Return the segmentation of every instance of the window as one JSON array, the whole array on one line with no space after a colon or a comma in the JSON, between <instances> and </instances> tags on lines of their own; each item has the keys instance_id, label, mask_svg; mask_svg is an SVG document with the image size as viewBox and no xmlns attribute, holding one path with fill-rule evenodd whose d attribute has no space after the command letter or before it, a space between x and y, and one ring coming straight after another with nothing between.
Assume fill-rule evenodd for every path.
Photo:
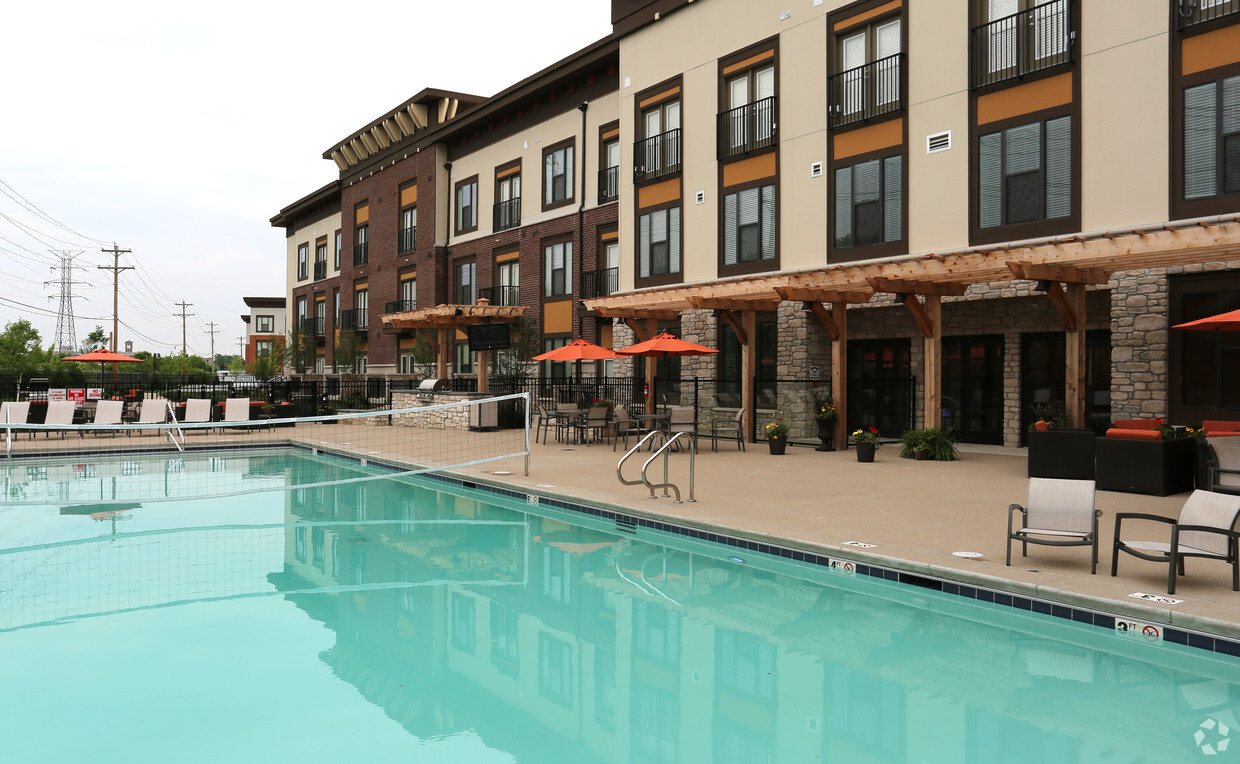
<instances>
[{"instance_id":1,"label":"window","mask_svg":"<svg viewBox=\"0 0 1240 764\"><path fill-rule=\"evenodd\" d=\"M340 297L340 293L338 289L333 290L334 314L334 326L339 328L340 324L341 308Z\"/></svg>"},{"instance_id":2,"label":"window","mask_svg":"<svg viewBox=\"0 0 1240 764\"><path fill-rule=\"evenodd\" d=\"M741 401L741 384L742 378L741 347L734 331L730 325L720 319L717 362L718 390L721 407L738 408L747 404ZM760 408L774 408L776 404L774 393L774 385L777 356L777 324L774 314L763 313L756 316L755 333L757 338L756 355L758 378L757 403Z\"/></svg>"},{"instance_id":3,"label":"window","mask_svg":"<svg viewBox=\"0 0 1240 764\"><path fill-rule=\"evenodd\" d=\"M274 351L274 340L259 340L255 342L256 355L259 357L268 357L272 355Z\"/></svg>"},{"instance_id":4,"label":"window","mask_svg":"<svg viewBox=\"0 0 1240 764\"><path fill-rule=\"evenodd\" d=\"M657 105L642 112L640 126L645 137L634 144L634 182L655 179L681 171L681 161L680 101L676 99Z\"/></svg>"},{"instance_id":5,"label":"window","mask_svg":"<svg viewBox=\"0 0 1240 764\"><path fill-rule=\"evenodd\" d=\"M304 296L297 299L297 308L298 328L300 329L302 320L308 317L307 308L307 300Z\"/></svg>"},{"instance_id":6,"label":"window","mask_svg":"<svg viewBox=\"0 0 1240 764\"><path fill-rule=\"evenodd\" d=\"M981 229L1069 217L1072 213L1071 117L1066 116L1042 122L1035 122L980 136L978 147L979 198L978 215L979 225Z\"/></svg>"},{"instance_id":7,"label":"window","mask_svg":"<svg viewBox=\"0 0 1240 764\"><path fill-rule=\"evenodd\" d=\"M1184 89L1184 141L1183 196L1186 201L1240 193L1240 76L1235 76Z\"/></svg>"},{"instance_id":8,"label":"window","mask_svg":"<svg viewBox=\"0 0 1240 764\"><path fill-rule=\"evenodd\" d=\"M548 245L544 249L544 297L552 297L568 295L572 294L572 241L567 241Z\"/></svg>"},{"instance_id":9,"label":"window","mask_svg":"<svg viewBox=\"0 0 1240 764\"><path fill-rule=\"evenodd\" d=\"M356 267L368 264L368 225L360 225L355 230L354 260L353 265Z\"/></svg>"},{"instance_id":10,"label":"window","mask_svg":"<svg viewBox=\"0 0 1240 764\"><path fill-rule=\"evenodd\" d=\"M474 617L475 605L474 600L459 593L453 593L451 601L451 625L450 632L452 645L459 650L470 654L474 653L475 641L475 621Z\"/></svg>"},{"instance_id":11,"label":"window","mask_svg":"<svg viewBox=\"0 0 1240 764\"><path fill-rule=\"evenodd\" d=\"M324 237L316 242L316 246L314 266L314 276L315 280L320 280L326 278L327 270L327 242L326 237Z\"/></svg>"},{"instance_id":12,"label":"window","mask_svg":"<svg viewBox=\"0 0 1240 764\"><path fill-rule=\"evenodd\" d=\"M308 278L308 268L309 246L308 242L298 245L297 254L297 280L304 280Z\"/></svg>"},{"instance_id":13,"label":"window","mask_svg":"<svg viewBox=\"0 0 1240 764\"><path fill-rule=\"evenodd\" d=\"M864 162L836 169L834 175L834 247L841 248L899 241L903 238L902 204L902 156L893 156Z\"/></svg>"},{"instance_id":14,"label":"window","mask_svg":"<svg viewBox=\"0 0 1240 764\"><path fill-rule=\"evenodd\" d=\"M546 207L566 203L572 200L574 192L573 157L574 146L570 143L545 150L543 158L544 167L543 178L543 206Z\"/></svg>"},{"instance_id":15,"label":"window","mask_svg":"<svg viewBox=\"0 0 1240 764\"><path fill-rule=\"evenodd\" d=\"M497 285L492 304L508 306L515 306L520 304L519 295L519 260L514 259L497 264L495 280Z\"/></svg>"},{"instance_id":16,"label":"window","mask_svg":"<svg viewBox=\"0 0 1240 764\"><path fill-rule=\"evenodd\" d=\"M336 270L340 270L342 241L342 234L341 230L335 230L335 243L334 266Z\"/></svg>"},{"instance_id":17,"label":"window","mask_svg":"<svg viewBox=\"0 0 1240 764\"><path fill-rule=\"evenodd\" d=\"M572 699L572 677L574 676L571 644L544 634L539 634L539 691L542 696L561 705L568 707Z\"/></svg>"},{"instance_id":18,"label":"window","mask_svg":"<svg viewBox=\"0 0 1240 764\"><path fill-rule=\"evenodd\" d=\"M476 358L476 352L470 350L468 344L462 343L457 343L454 347L454 369L456 373L463 374L470 374L474 373Z\"/></svg>"},{"instance_id":19,"label":"window","mask_svg":"<svg viewBox=\"0 0 1240 764\"><path fill-rule=\"evenodd\" d=\"M258 333L274 333L274 316L266 315L261 315L256 317L255 322L255 331Z\"/></svg>"},{"instance_id":20,"label":"window","mask_svg":"<svg viewBox=\"0 0 1240 764\"><path fill-rule=\"evenodd\" d=\"M518 643L518 615L516 611L505 607L492 600L490 607L491 656L492 662L504 674L515 676L519 662Z\"/></svg>"},{"instance_id":21,"label":"window","mask_svg":"<svg viewBox=\"0 0 1240 764\"><path fill-rule=\"evenodd\" d=\"M477 228L477 177L476 176L458 184L456 188L455 207L455 233L461 233L472 231Z\"/></svg>"},{"instance_id":22,"label":"window","mask_svg":"<svg viewBox=\"0 0 1240 764\"><path fill-rule=\"evenodd\" d=\"M398 233L398 247L400 252L405 252L414 251L416 247L417 207L408 207L401 210L401 214L400 229Z\"/></svg>"},{"instance_id":23,"label":"window","mask_svg":"<svg viewBox=\"0 0 1240 764\"><path fill-rule=\"evenodd\" d=\"M521 177L519 173L510 173L496 180L496 202L494 208L493 228L497 231L505 230L520 225L521 193Z\"/></svg>"},{"instance_id":24,"label":"window","mask_svg":"<svg viewBox=\"0 0 1240 764\"><path fill-rule=\"evenodd\" d=\"M600 203L613 200L618 198L620 147L618 139L610 139L603 142L602 149L603 168L600 172L599 179L598 199Z\"/></svg>"},{"instance_id":25,"label":"window","mask_svg":"<svg viewBox=\"0 0 1240 764\"><path fill-rule=\"evenodd\" d=\"M979 87L1041 70L1069 61L1072 21L1069 16L1069 0L982 0L981 11L982 23L970 32L973 55L973 87Z\"/></svg>"},{"instance_id":26,"label":"window","mask_svg":"<svg viewBox=\"0 0 1240 764\"><path fill-rule=\"evenodd\" d=\"M773 51L767 53L767 60L746 71L729 75L725 82L728 110L719 115L719 158L721 159L773 145L776 120L775 97L775 66L769 62Z\"/></svg>"},{"instance_id":27,"label":"window","mask_svg":"<svg viewBox=\"0 0 1240 764\"><path fill-rule=\"evenodd\" d=\"M743 190L725 195L724 200L723 261L725 266L774 259L776 246L775 203L775 185L770 185Z\"/></svg>"},{"instance_id":28,"label":"window","mask_svg":"<svg viewBox=\"0 0 1240 764\"><path fill-rule=\"evenodd\" d=\"M680 273L680 208L677 206L644 214L639 217L638 232L639 257L638 270L639 279Z\"/></svg>"},{"instance_id":29,"label":"window","mask_svg":"<svg viewBox=\"0 0 1240 764\"><path fill-rule=\"evenodd\" d=\"M542 375L544 378L554 380L567 378L567 374L568 362L562 361L542 361ZM571 340L570 338L548 338L544 340L544 352L549 352L558 348L566 346Z\"/></svg>"},{"instance_id":30,"label":"window","mask_svg":"<svg viewBox=\"0 0 1240 764\"><path fill-rule=\"evenodd\" d=\"M459 263L455 266L454 293L454 303L462 305L473 305L476 301L476 264L473 260L468 262Z\"/></svg>"},{"instance_id":31,"label":"window","mask_svg":"<svg viewBox=\"0 0 1240 764\"><path fill-rule=\"evenodd\" d=\"M416 277L401 280L399 288L399 294L400 304L398 308L401 311L415 310L417 307L417 301L416 296L417 292L416 283L417 285Z\"/></svg>"},{"instance_id":32,"label":"window","mask_svg":"<svg viewBox=\"0 0 1240 764\"><path fill-rule=\"evenodd\" d=\"M842 34L836 41L838 74L829 78L829 107L832 127L863 120L902 109L901 63L902 59L902 19L889 17Z\"/></svg>"}]
</instances>

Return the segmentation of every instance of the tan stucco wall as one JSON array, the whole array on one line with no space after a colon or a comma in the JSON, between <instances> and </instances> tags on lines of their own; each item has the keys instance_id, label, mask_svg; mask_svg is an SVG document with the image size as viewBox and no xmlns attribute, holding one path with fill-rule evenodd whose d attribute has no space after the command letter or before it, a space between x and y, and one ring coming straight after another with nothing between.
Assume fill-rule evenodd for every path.
<instances>
[{"instance_id":1,"label":"tan stucco wall","mask_svg":"<svg viewBox=\"0 0 1240 764\"><path fill-rule=\"evenodd\" d=\"M315 251L315 242L319 236L328 236L327 260L328 264L328 278L339 274L333 267L335 231L341 228L341 214L337 212L295 230L294 235L286 238L286 288L287 322L296 318L296 305L293 298L293 288L311 286L316 283L313 279L313 267ZM297 281L297 249L302 242L309 245L307 280ZM286 332L292 327L286 323L285 328L280 332Z\"/></svg>"}]
</instances>

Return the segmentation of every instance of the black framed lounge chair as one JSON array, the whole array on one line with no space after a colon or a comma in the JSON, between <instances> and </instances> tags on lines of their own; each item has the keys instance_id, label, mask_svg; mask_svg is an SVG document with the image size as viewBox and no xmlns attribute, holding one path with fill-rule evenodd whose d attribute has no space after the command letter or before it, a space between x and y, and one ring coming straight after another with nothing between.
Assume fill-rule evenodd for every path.
<instances>
[{"instance_id":1,"label":"black framed lounge chair","mask_svg":"<svg viewBox=\"0 0 1240 764\"><path fill-rule=\"evenodd\" d=\"M610 407L604 406L593 406L585 411L585 414L573 425L579 435L578 440L583 441L588 446L592 440L601 441L605 438L610 437L612 426L610 419L612 413Z\"/></svg>"},{"instance_id":2,"label":"black framed lounge chair","mask_svg":"<svg viewBox=\"0 0 1240 764\"><path fill-rule=\"evenodd\" d=\"M615 418L613 422L613 451L615 451L621 437L623 436L626 452L628 448L628 439L630 435L640 439L641 431L640 422L630 417L627 412L627 408L622 404L616 404L615 409Z\"/></svg>"},{"instance_id":3,"label":"black framed lounge chair","mask_svg":"<svg viewBox=\"0 0 1240 764\"><path fill-rule=\"evenodd\" d=\"M1240 592L1240 560L1237 553L1237 539L1240 534L1234 528L1240 512L1240 497L1196 489L1186 502L1177 519L1142 513L1120 513L1116 515L1111 574L1116 577L1120 551L1144 560L1168 564L1168 594L1175 594L1177 574L1184 575L1184 557L1197 557L1220 560L1232 565L1232 589ZM1125 540L1122 534L1122 523L1126 520L1147 520L1170 525L1170 537L1168 541L1145 541Z\"/></svg>"},{"instance_id":4,"label":"black framed lounge chair","mask_svg":"<svg viewBox=\"0 0 1240 764\"><path fill-rule=\"evenodd\" d=\"M1218 437L1207 440L1212 455L1208 471L1208 490L1219 493L1240 494L1240 437Z\"/></svg>"},{"instance_id":5,"label":"black framed lounge chair","mask_svg":"<svg viewBox=\"0 0 1240 764\"><path fill-rule=\"evenodd\" d=\"M1098 558L1098 520L1102 513L1094 508L1095 482L1091 480L1076 480L1041 478L1030 478L1026 505L1010 504L1008 520L1007 565L1011 565L1011 546L1013 541L1021 542L1022 557L1027 556L1027 545L1031 543L1052 546L1091 546L1091 574L1095 574ZM1020 527L1013 527L1013 517L1018 510L1022 517Z\"/></svg>"},{"instance_id":6,"label":"black framed lounge chair","mask_svg":"<svg viewBox=\"0 0 1240 764\"><path fill-rule=\"evenodd\" d=\"M731 418L712 420L711 427L712 450L718 451L718 438L730 439L734 437L737 441L739 450L746 451L745 446L742 421L745 409L741 407Z\"/></svg>"}]
</instances>

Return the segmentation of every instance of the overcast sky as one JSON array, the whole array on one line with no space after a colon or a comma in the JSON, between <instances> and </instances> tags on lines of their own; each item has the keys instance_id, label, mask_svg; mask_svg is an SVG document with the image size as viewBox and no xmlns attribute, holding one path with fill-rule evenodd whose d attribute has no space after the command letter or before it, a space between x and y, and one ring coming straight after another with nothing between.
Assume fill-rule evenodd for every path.
<instances>
[{"instance_id":1,"label":"overcast sky","mask_svg":"<svg viewBox=\"0 0 1240 764\"><path fill-rule=\"evenodd\" d=\"M190 354L208 355L210 322L216 323L215 352L237 353L245 296L284 296L284 235L268 222L280 209L337 177L335 164L320 157L326 148L427 86L489 96L610 33L610 0L537 0L533 3L469 0L454 2L219 2L195 6L148 2L15 3L6 8L4 40L0 47L0 124L0 326L25 317L39 330L45 347L55 340L59 291L58 252L79 253L72 279L78 344L96 325L112 328L112 273L96 269L114 262L101 248L131 249L119 262L136 268L120 273L119 348L132 339L135 351L179 352L182 339L181 300L191 303L185 329Z\"/></svg>"}]
</instances>

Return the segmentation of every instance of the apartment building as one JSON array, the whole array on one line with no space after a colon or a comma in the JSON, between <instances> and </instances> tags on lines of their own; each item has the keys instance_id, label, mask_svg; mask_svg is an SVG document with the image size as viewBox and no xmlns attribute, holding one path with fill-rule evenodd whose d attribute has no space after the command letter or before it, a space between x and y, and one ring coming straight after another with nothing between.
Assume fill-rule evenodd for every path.
<instances>
[{"instance_id":1,"label":"apartment building","mask_svg":"<svg viewBox=\"0 0 1240 764\"><path fill-rule=\"evenodd\" d=\"M323 373L329 363L327 339L339 324L339 278L342 259L341 216L339 183L333 181L281 210L271 221L272 226L284 228L286 233L286 320L280 322L278 331L314 353L304 353L302 363L288 362L289 369L301 373Z\"/></svg>"},{"instance_id":2,"label":"apartment building","mask_svg":"<svg viewBox=\"0 0 1240 764\"><path fill-rule=\"evenodd\" d=\"M1231 109L1240 108L1240 4L1228 0L1132 4L1117 0L812 2L797 6L737 0L614 2L613 18L621 49L620 293L587 305L617 319L617 344L635 339L629 328L665 327L722 351L717 358L685 359L681 375L716 379L721 393L731 385L760 422L794 407L781 381L827 378L848 412L840 428L874 424L893 436L912 426L949 425L968 441L1018 445L1037 405L1059 403L1073 424L1103 424L1110 419L1161 415L1181 424L1240 414L1240 396L1222 382L1240 371L1240 345L1230 338L1171 331L1175 323L1240 306L1240 262L1235 257L1240 162Z\"/></svg>"},{"instance_id":3,"label":"apartment building","mask_svg":"<svg viewBox=\"0 0 1240 764\"><path fill-rule=\"evenodd\" d=\"M241 316L245 326L243 358L247 371L254 371L254 361L261 356L273 356L286 342L287 310L287 301L285 297L244 297L243 300L250 312Z\"/></svg>"}]
</instances>

